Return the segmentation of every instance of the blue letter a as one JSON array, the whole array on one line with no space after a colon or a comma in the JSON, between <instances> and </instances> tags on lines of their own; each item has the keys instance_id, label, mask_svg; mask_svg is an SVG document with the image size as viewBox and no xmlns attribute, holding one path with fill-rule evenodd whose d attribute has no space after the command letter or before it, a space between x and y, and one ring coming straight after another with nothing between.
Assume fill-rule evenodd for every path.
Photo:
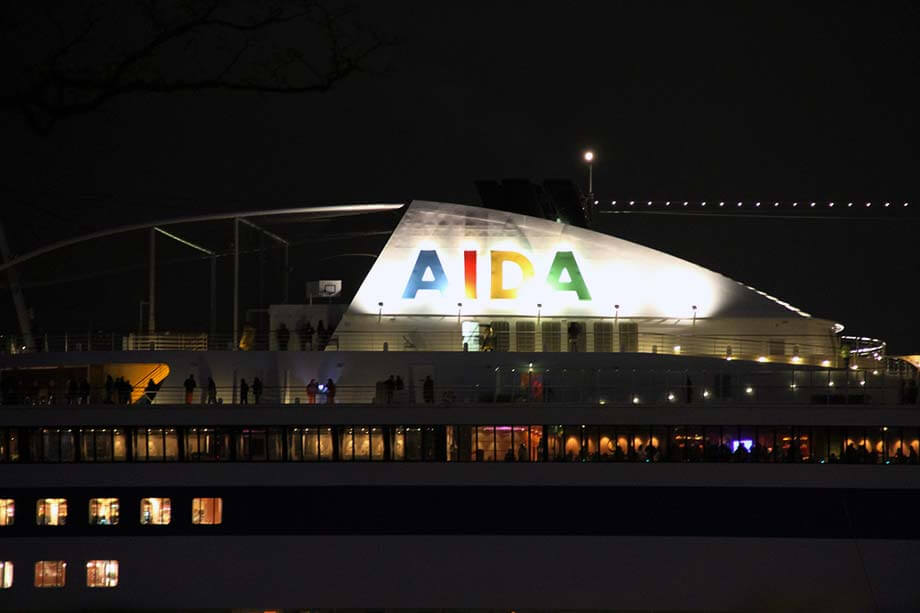
<instances>
[{"instance_id":1,"label":"blue letter a","mask_svg":"<svg viewBox=\"0 0 920 613\"><path fill-rule=\"evenodd\" d=\"M447 278L435 250L421 250L417 259L402 297L415 299L418 290L438 290L443 294L447 288ZM426 273L430 268L431 278L427 280L424 279Z\"/></svg>"}]
</instances>

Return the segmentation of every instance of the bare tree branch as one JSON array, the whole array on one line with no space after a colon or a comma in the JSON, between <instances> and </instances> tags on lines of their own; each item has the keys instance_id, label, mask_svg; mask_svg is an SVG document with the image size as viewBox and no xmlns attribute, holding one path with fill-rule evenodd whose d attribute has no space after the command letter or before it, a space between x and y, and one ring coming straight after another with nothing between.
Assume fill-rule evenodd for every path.
<instances>
[{"instance_id":1,"label":"bare tree branch","mask_svg":"<svg viewBox=\"0 0 920 613\"><path fill-rule=\"evenodd\" d=\"M144 0L133 5L117 0L94 3L87 1L45 4L44 18L37 17L42 11L24 13L0 44L0 55L5 63L15 63L6 72L17 77L0 86L0 110L19 113L34 131L46 134L59 121L98 110L116 98L132 94L157 94L202 91L254 92L278 94L309 94L325 92L356 73L380 73L381 55L397 41L363 26L353 8L314 0L240 0L233 2L190 0ZM59 40L56 46L42 42L52 38Z\"/></svg>"}]
</instances>

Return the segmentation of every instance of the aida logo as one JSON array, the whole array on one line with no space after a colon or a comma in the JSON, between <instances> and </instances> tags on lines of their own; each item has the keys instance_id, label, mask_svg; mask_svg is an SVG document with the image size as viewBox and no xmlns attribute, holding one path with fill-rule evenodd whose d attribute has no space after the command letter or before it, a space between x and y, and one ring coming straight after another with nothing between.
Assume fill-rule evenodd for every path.
<instances>
[{"instance_id":1,"label":"aida logo","mask_svg":"<svg viewBox=\"0 0 920 613\"><path fill-rule=\"evenodd\" d=\"M514 299L518 297L519 291L532 282L535 274L534 267L530 260L521 253L511 251L491 250L490 255L490 269L491 280L489 298L494 299ZM402 297L406 299L415 299L420 290L436 290L443 295L448 292L449 281L436 250L420 250ZM545 277L545 283L548 289L561 292L575 292L579 300L591 300L591 296L575 258L574 253L570 251L557 251ZM464 250L463 257L464 297L472 299L477 299L477 271L478 253L474 250ZM520 269L520 283L514 287L505 287L503 276L506 262Z\"/></svg>"}]
</instances>

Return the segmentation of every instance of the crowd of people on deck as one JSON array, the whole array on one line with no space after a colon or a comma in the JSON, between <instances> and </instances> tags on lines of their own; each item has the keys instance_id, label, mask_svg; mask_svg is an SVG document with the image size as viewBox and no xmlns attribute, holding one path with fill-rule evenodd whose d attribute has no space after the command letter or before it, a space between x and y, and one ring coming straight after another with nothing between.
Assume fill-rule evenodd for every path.
<instances>
[{"instance_id":1,"label":"crowd of people on deck","mask_svg":"<svg viewBox=\"0 0 920 613\"><path fill-rule=\"evenodd\" d=\"M400 375L393 375L391 374L388 379L382 381L378 381L375 386L375 402L385 404L398 404L408 402L408 397L404 381ZM422 399L425 404L430 404L434 402L434 382L431 376L427 375L422 382Z\"/></svg>"},{"instance_id":2,"label":"crowd of people on deck","mask_svg":"<svg viewBox=\"0 0 920 613\"><path fill-rule=\"evenodd\" d=\"M319 320L315 329L309 320L302 319L296 324L295 331L300 351L320 351L324 350L329 341L330 335L332 330L325 327L323 320ZM275 331L275 335L279 351L288 351L290 346L291 336L291 331L283 321Z\"/></svg>"}]
</instances>

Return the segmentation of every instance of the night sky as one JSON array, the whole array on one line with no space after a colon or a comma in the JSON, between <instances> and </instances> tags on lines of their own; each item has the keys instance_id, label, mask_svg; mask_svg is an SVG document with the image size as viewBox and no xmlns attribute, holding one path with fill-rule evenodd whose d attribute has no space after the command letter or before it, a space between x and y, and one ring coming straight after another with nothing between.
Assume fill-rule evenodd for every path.
<instances>
[{"instance_id":1,"label":"night sky","mask_svg":"<svg viewBox=\"0 0 920 613\"><path fill-rule=\"evenodd\" d=\"M202 213L357 201L394 202L421 199L477 204L476 179L569 177L584 182L580 151L596 150L595 190L601 203L656 200L727 202L909 202L918 209L917 80L920 7L910 2L844 4L658 3L388 2L358 4L364 21L400 40L381 53L379 73L354 75L323 95L280 95L214 92L133 95L114 99L96 112L59 122L47 136L33 133L16 113L0 113L6 148L0 211L15 252L23 253L53 240L114 225ZM838 218L694 216L602 215L597 229L689 259L782 298L814 315L845 323L848 332L887 339L891 353L920 353L920 330L913 319L918 272L915 244L920 217L870 218L869 213ZM48 331L73 326L127 330L137 325L138 302L146 293L144 236L135 235L66 252L60 259L22 267L26 299ZM372 261L359 258L317 261L331 253L379 249L386 236L335 237L392 227L392 215L365 220L271 227L302 244L293 253L294 289L310 278L344 278L352 290ZM172 261L192 254L170 246L163 251L160 328L203 327L206 321L205 263ZM230 246L230 227L217 230L187 229L188 234L222 250ZM257 265L249 257L243 307L256 305ZM0 329L17 329L7 292L0 304ZM276 277L266 273L266 301L276 301ZM187 304L203 299L193 317ZM277 252L265 268L277 268Z\"/></svg>"}]
</instances>

